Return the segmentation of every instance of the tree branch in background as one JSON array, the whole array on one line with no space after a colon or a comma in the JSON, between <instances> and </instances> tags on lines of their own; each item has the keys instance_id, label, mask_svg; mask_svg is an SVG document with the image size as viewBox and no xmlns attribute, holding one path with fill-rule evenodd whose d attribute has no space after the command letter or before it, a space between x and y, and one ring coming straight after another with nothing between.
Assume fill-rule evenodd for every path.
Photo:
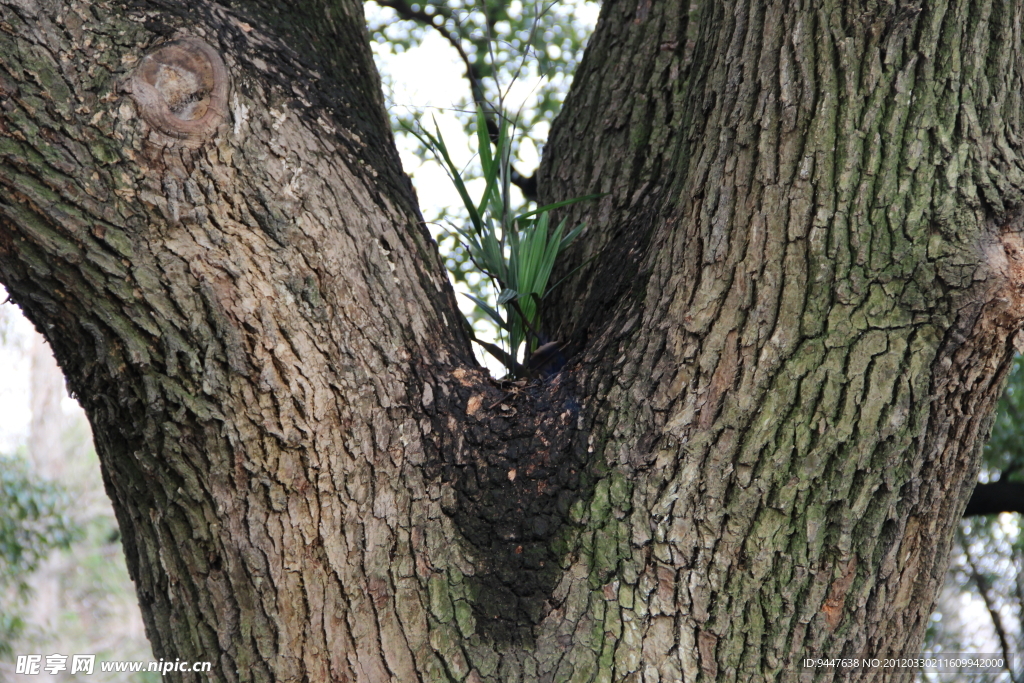
<instances>
[{"instance_id":1,"label":"tree branch in background","mask_svg":"<svg viewBox=\"0 0 1024 683\"><path fill-rule=\"evenodd\" d=\"M423 9L415 9L404 0L376 0L379 5L390 8L396 12L401 19L416 22L438 31L456 51L466 67L466 77L469 82L473 100L477 108L485 112L488 136L493 144L498 143L499 127L495 117L495 110L486 100L483 84L483 76L466 51L458 34L447 30L443 26L447 21L455 19L445 7L436 5L434 14L429 14ZM531 201L536 201L538 196L536 171L528 177L523 175L512 166L511 171L511 182L521 190L525 198ZM437 17L441 18L441 26L434 22Z\"/></svg>"},{"instance_id":2,"label":"tree branch in background","mask_svg":"<svg viewBox=\"0 0 1024 683\"><path fill-rule=\"evenodd\" d=\"M964 513L964 517L992 514L1003 512L1017 512L1024 513L1024 483L1018 482L1011 482L1001 478L998 482L986 483L978 483L971 497Z\"/></svg>"},{"instance_id":3,"label":"tree branch in background","mask_svg":"<svg viewBox=\"0 0 1024 683\"><path fill-rule=\"evenodd\" d=\"M965 557L970 578L975 584L983 600L993 625L994 630L998 638L1006 667L1012 678L1013 673L1008 664L1011 660L1009 641L997 606L991 596L992 587L988 579L978 567L970 549L970 540L966 536L961 528L957 532L958 539Z\"/></svg>"}]
</instances>

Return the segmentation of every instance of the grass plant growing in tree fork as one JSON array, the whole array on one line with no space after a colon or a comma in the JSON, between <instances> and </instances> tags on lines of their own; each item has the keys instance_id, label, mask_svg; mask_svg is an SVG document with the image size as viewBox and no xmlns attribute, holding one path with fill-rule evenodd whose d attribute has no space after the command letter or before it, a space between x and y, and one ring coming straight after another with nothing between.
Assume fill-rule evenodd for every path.
<instances>
[{"instance_id":1,"label":"grass plant growing in tree fork","mask_svg":"<svg viewBox=\"0 0 1024 683\"><path fill-rule=\"evenodd\" d=\"M504 365L509 377L520 377L531 374L543 365L546 355L541 348L547 341L539 329L543 302L554 286L548 283L558 257L584 229L582 224L566 232L566 218L551 231L550 211L584 200L598 198L600 194L592 194L548 205L515 215L511 203L511 136L513 127L501 111L494 113L499 122L493 153L485 114L482 108L477 108L477 136L478 154L485 185L482 197L477 202L471 198L460 170L453 162L436 122L434 135L425 130L412 131L434 155L450 177L469 214L469 224L463 228L452 226L475 267L490 280L495 290L497 307L504 311L504 315L481 298L471 294L465 294L497 325L504 348L478 339L471 333L472 339Z\"/></svg>"}]
</instances>

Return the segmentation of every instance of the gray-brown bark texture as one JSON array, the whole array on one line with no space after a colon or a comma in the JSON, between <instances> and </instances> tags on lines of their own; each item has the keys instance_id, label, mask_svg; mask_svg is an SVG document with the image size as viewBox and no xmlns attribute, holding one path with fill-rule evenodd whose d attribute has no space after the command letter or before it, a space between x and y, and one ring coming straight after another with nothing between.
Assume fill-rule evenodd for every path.
<instances>
[{"instance_id":1,"label":"gray-brown bark texture","mask_svg":"<svg viewBox=\"0 0 1024 683\"><path fill-rule=\"evenodd\" d=\"M794 681L803 656L912 654L918 647L1024 312L1021 202L1024 66L1021 2L827 3L605 1L599 27L544 157L540 190L552 199L604 190L608 195L578 211L590 226L569 260L600 254L558 291L546 324L572 355L552 379L514 385L492 382L473 362L447 280L394 150L358 4L350 0L219 4L162 0L0 0L0 281L48 339L90 419L155 654L166 659L212 660L216 681ZM856 680L890 680L892 671L851 673Z\"/></svg>"}]
</instances>

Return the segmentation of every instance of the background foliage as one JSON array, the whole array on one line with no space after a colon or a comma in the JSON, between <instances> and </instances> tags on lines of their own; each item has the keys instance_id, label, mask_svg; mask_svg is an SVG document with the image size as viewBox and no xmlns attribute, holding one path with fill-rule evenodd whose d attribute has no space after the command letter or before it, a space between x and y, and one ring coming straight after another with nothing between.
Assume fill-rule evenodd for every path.
<instances>
[{"instance_id":1,"label":"background foliage","mask_svg":"<svg viewBox=\"0 0 1024 683\"><path fill-rule=\"evenodd\" d=\"M421 45L427 32L436 31L456 50L465 68L467 85L465 95L451 104L468 130L474 130L476 107L497 108L507 97L510 87L517 81L532 83L532 94L515 113L521 138L540 146L546 137L548 126L561 107L593 25L578 18L578 10L583 6L593 7L595 3L576 0L545 2L486 0L463 0L411 2L404 0L377 0L366 4L378 6L379 11L370 13L369 28L372 40L398 54ZM392 100L398 135L405 129L415 129L424 112L413 103L400 103ZM394 91L394 83L385 71L382 75L387 90ZM429 156L423 145L416 147L423 160Z\"/></svg>"},{"instance_id":2,"label":"background foliage","mask_svg":"<svg viewBox=\"0 0 1024 683\"><path fill-rule=\"evenodd\" d=\"M0 656L11 656L12 642L23 634L26 626L24 610L30 594L28 579L55 548L67 549L75 539L81 535L81 529L69 515L70 498L66 490L61 484L44 480L33 472L28 462L22 457L0 454L0 594L3 598L0 614Z\"/></svg>"}]
</instances>

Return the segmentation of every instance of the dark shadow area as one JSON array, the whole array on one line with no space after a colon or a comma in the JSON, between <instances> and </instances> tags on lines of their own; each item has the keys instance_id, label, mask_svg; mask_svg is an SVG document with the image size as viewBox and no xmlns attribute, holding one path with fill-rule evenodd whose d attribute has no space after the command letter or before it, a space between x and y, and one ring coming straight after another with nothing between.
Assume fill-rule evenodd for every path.
<instances>
[{"instance_id":1,"label":"dark shadow area","mask_svg":"<svg viewBox=\"0 0 1024 683\"><path fill-rule=\"evenodd\" d=\"M531 644L533 627L555 603L552 594L564 569L559 565L565 559L573 533L569 510L576 501L591 498L596 480L587 461L586 431L577 430L581 407L576 398L567 372L549 379L500 383L481 400L468 397L461 449L452 443L432 454L442 481L455 486L455 505L445 511L455 522L477 567L476 576L467 576L478 633L498 644Z\"/></svg>"}]
</instances>

